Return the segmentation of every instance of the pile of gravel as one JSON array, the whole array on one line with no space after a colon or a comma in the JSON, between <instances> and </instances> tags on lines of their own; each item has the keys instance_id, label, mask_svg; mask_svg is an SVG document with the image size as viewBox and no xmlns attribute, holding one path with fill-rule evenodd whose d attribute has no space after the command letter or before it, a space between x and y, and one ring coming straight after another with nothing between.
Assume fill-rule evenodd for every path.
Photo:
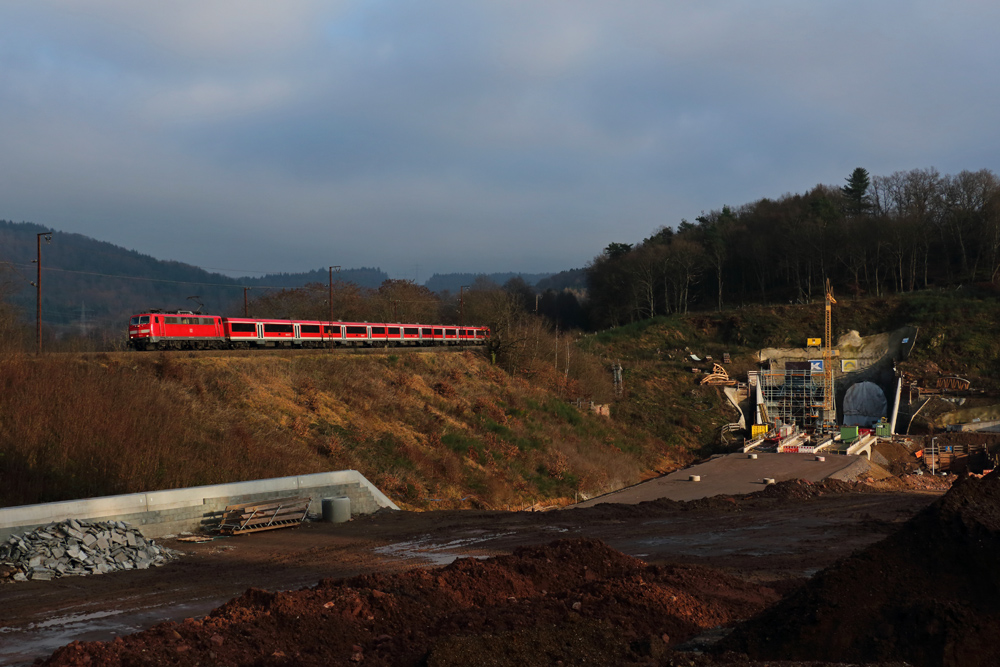
<instances>
[{"instance_id":1,"label":"pile of gravel","mask_svg":"<svg viewBox=\"0 0 1000 667\"><path fill-rule=\"evenodd\" d=\"M6 579L15 581L44 580L65 576L82 576L92 574L102 574L118 570L144 569L162 565L177 557L181 553L158 545L142 536L141 532L120 521L94 522L70 519L59 523L52 523L25 534L11 537L0 545L0 580Z\"/></svg>"}]
</instances>

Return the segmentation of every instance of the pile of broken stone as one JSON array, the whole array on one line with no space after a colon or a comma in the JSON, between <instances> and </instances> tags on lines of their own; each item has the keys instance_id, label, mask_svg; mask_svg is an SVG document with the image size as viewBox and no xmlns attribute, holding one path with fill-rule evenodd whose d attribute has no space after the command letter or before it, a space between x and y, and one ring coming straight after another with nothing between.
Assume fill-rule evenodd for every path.
<instances>
[{"instance_id":1,"label":"pile of broken stone","mask_svg":"<svg viewBox=\"0 0 1000 667\"><path fill-rule=\"evenodd\" d=\"M51 523L20 536L14 535L0 545L0 582L4 579L17 581L36 580L47 580L57 577L102 574L118 570L144 569L162 565L179 556L179 552L161 546L142 536L140 531L121 521L96 522L71 519L58 523Z\"/></svg>"}]
</instances>

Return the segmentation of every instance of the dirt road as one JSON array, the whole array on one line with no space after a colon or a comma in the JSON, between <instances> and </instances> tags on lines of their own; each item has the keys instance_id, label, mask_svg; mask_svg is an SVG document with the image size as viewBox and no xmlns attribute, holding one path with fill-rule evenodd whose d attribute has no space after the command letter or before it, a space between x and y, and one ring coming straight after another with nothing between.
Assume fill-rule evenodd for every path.
<instances>
[{"instance_id":1,"label":"dirt road","mask_svg":"<svg viewBox=\"0 0 1000 667\"><path fill-rule=\"evenodd\" d=\"M387 512L339 525L311 523L301 527L195 544L167 541L167 545L188 555L163 568L84 578L72 578L0 586L0 664L26 664L73 640L106 640L162 622L200 616L251 587L282 591L312 585L321 579L445 564L459 557L505 554L520 546L548 543L560 537L597 537L615 549L653 564L692 563L720 568L749 581L768 583L785 590L841 557L878 540L941 495L933 492L875 493L818 493L807 483L794 483L753 496L719 497L687 503L664 500L634 505L612 505L539 513L452 511L419 513Z\"/></svg>"}]
</instances>

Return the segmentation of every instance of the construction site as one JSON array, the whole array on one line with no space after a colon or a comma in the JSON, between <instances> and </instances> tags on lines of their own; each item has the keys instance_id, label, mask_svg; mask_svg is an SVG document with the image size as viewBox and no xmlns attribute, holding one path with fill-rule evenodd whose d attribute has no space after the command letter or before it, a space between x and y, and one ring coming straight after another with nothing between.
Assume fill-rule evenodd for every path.
<instances>
[{"instance_id":1,"label":"construction site","mask_svg":"<svg viewBox=\"0 0 1000 667\"><path fill-rule=\"evenodd\" d=\"M742 454L782 453L815 455L819 460L828 455L863 456L871 462L874 448L876 462L888 465L889 461L878 453L879 442L901 444L930 474L971 471L980 474L993 470L997 454L976 439L956 435L923 437L929 433L966 434L1000 432L1000 420L969 417L967 423L957 422L958 416L931 424L914 418L950 412L979 396L968 380L953 376L936 377L932 387L902 370L901 363L907 361L918 337L918 327L906 326L892 331L862 337L857 331L848 331L834 342L831 321L836 300L828 283L825 298L825 337L808 338L800 348L768 348L758 351L758 369L749 371L744 382L730 377L724 365L715 362L700 384L720 387L731 404L741 413L739 421L728 426L724 432L747 434L737 446ZM992 407L989 398L978 402Z\"/></svg>"},{"instance_id":2,"label":"construction site","mask_svg":"<svg viewBox=\"0 0 1000 667\"><path fill-rule=\"evenodd\" d=\"M824 334L795 347L759 349L747 374L731 378L729 354L716 361L687 352L678 359L694 392L720 395L724 414L740 416L721 430L725 451L598 497L557 505L535 504L517 511L404 511L358 471L349 470L0 509L0 665L569 665L586 664L730 666L913 665L926 667L1000 664L994 639L1000 624L993 564L1000 555L1000 473L993 472L1000 443L1000 417L991 398L960 377L908 364L920 332L912 325L865 336L851 330L834 339L830 316L837 302L827 290Z\"/></svg>"}]
</instances>

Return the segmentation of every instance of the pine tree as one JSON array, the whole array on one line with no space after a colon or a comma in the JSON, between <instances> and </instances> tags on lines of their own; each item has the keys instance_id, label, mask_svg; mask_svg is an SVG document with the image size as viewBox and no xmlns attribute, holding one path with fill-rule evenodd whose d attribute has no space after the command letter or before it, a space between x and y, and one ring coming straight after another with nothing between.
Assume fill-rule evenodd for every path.
<instances>
[{"instance_id":1,"label":"pine tree","mask_svg":"<svg viewBox=\"0 0 1000 667\"><path fill-rule=\"evenodd\" d=\"M870 182L869 173L863 167L857 167L846 180L847 184L840 189L845 199L845 212L849 215L860 215L865 213L871 208L871 202L867 192Z\"/></svg>"}]
</instances>

